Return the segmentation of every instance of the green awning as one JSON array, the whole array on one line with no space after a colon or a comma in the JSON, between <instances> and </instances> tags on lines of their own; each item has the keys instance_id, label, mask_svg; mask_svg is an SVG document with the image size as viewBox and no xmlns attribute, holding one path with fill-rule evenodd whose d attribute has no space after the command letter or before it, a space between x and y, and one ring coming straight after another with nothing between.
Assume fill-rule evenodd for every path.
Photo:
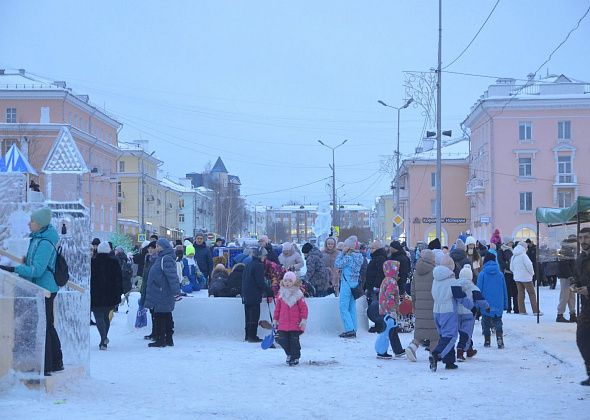
<instances>
[{"instance_id":1,"label":"green awning","mask_svg":"<svg viewBox=\"0 0 590 420\"><path fill-rule=\"evenodd\" d=\"M573 205L567 208L558 208L540 207L536 209L536 219L538 223L547 224L567 224L580 222L581 223L590 222L590 197L584 196L578 196Z\"/></svg>"}]
</instances>

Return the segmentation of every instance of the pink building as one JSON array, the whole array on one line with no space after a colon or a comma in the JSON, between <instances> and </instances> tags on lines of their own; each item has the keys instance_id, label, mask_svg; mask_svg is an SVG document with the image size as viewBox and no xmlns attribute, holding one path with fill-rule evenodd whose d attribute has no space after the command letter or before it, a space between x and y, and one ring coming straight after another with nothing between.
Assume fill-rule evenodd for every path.
<instances>
[{"instance_id":1,"label":"pink building","mask_svg":"<svg viewBox=\"0 0 590 420\"><path fill-rule=\"evenodd\" d=\"M12 144L16 144L39 174L41 189L47 199L59 201L79 201L89 208L93 234L106 239L116 228L117 209L116 188L116 162L120 152L117 147L118 132L123 125L90 103L88 95L77 95L62 81L48 81L29 75L23 70L11 72L0 69L0 151L4 155Z\"/></svg>"},{"instance_id":2,"label":"pink building","mask_svg":"<svg viewBox=\"0 0 590 420\"><path fill-rule=\"evenodd\" d=\"M587 140L590 135L590 84L561 75L540 79L530 79L525 83L517 85L515 79L498 79L481 97L472 108L464 124L471 133L469 176L465 193L470 202L470 229L475 237L489 240L495 227L500 229L502 236L510 236L517 239L532 238L537 243L536 232L535 209L539 207L568 207L578 195L590 195L590 171L584 167L590 154L590 144Z\"/></svg>"}]
</instances>

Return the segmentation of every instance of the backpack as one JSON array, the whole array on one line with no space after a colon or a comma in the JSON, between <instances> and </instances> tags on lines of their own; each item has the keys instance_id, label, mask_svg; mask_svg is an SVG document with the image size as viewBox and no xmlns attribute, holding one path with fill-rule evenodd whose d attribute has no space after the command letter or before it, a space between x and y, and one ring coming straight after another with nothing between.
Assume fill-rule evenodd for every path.
<instances>
[{"instance_id":1,"label":"backpack","mask_svg":"<svg viewBox=\"0 0 590 420\"><path fill-rule=\"evenodd\" d=\"M62 253L62 248L60 245L57 249L50 241L46 239L42 239L41 241L46 241L50 243L56 252L56 256L55 265L52 269L49 265L47 268L53 275L56 282L59 287L65 286L69 280L69 268L67 263Z\"/></svg>"}]
</instances>

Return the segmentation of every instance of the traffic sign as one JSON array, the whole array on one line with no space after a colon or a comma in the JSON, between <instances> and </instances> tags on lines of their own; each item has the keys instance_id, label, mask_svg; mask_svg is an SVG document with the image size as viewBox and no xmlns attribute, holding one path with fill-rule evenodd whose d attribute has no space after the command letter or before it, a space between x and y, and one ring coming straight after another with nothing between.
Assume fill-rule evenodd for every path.
<instances>
[{"instance_id":1,"label":"traffic sign","mask_svg":"<svg viewBox=\"0 0 590 420\"><path fill-rule=\"evenodd\" d=\"M395 226L397 226L401 225L404 221L404 219L398 214L393 217L393 222Z\"/></svg>"},{"instance_id":2,"label":"traffic sign","mask_svg":"<svg viewBox=\"0 0 590 420\"><path fill-rule=\"evenodd\" d=\"M341 236L340 235L340 226L334 226L332 227L333 231L333 235L337 237Z\"/></svg>"},{"instance_id":3,"label":"traffic sign","mask_svg":"<svg viewBox=\"0 0 590 420\"><path fill-rule=\"evenodd\" d=\"M207 239L210 240L214 240L215 238L215 234L213 233L208 233L207 235Z\"/></svg>"},{"instance_id":4,"label":"traffic sign","mask_svg":"<svg viewBox=\"0 0 590 420\"><path fill-rule=\"evenodd\" d=\"M137 240L139 243L143 243L146 239L146 234L138 234L137 236Z\"/></svg>"}]
</instances>

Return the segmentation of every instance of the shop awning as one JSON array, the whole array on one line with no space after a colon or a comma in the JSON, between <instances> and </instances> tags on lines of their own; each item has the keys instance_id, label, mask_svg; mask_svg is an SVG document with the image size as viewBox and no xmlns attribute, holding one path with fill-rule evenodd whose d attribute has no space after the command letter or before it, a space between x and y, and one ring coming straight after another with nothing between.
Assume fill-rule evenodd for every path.
<instances>
[{"instance_id":1,"label":"shop awning","mask_svg":"<svg viewBox=\"0 0 590 420\"><path fill-rule=\"evenodd\" d=\"M539 223L551 225L581 223L590 222L590 197L584 196L578 196L572 206L565 208L558 208L540 207L536 209L536 221Z\"/></svg>"}]
</instances>

